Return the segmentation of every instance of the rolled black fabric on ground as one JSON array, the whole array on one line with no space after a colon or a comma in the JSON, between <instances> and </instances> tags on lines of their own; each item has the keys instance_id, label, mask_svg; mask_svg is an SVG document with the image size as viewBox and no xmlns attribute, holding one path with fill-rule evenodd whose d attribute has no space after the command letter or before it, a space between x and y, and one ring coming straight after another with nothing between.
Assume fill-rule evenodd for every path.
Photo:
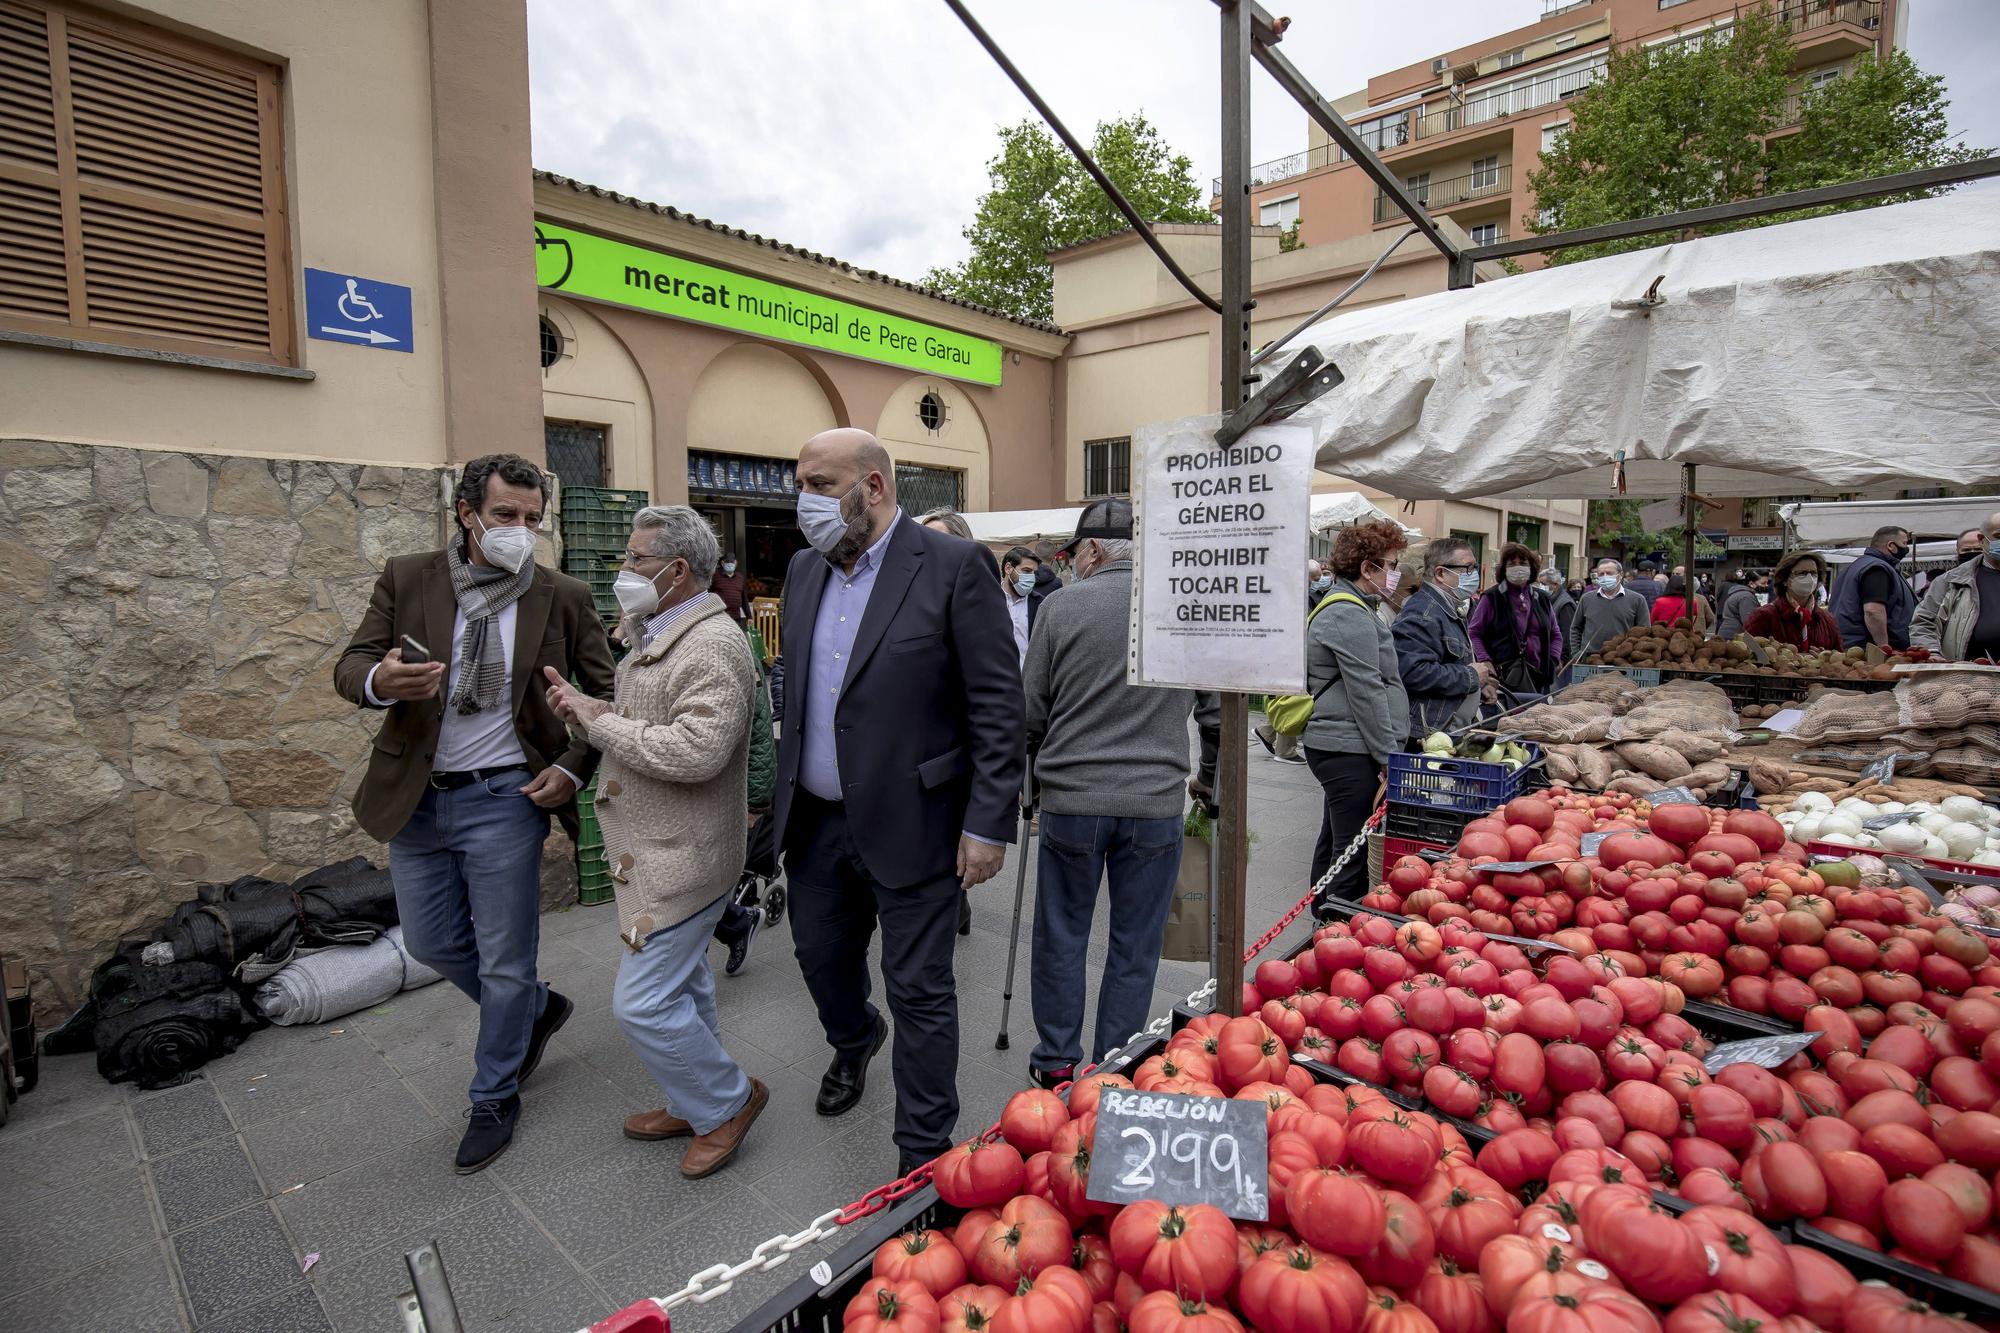
<instances>
[{"instance_id":1,"label":"rolled black fabric on ground","mask_svg":"<svg viewBox=\"0 0 2000 1333\"><path fill-rule=\"evenodd\" d=\"M359 856L302 876L291 884L290 891L297 899L304 926L306 944L368 944L399 922L392 880L387 870L375 867Z\"/></svg>"},{"instance_id":2,"label":"rolled black fabric on ground","mask_svg":"<svg viewBox=\"0 0 2000 1333\"><path fill-rule=\"evenodd\" d=\"M180 1084L205 1062L235 1049L251 1033L266 1024L248 1008L223 969L205 960L149 965L141 961L142 945L127 945L93 977L92 1003L98 1016L94 1035L99 1073L110 1082L132 1081L147 1089Z\"/></svg>"}]
</instances>

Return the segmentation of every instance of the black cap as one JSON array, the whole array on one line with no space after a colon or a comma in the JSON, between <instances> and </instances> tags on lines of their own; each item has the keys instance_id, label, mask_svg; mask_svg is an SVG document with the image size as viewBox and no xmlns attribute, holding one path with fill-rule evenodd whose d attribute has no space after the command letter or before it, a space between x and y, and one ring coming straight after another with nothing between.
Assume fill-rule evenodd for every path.
<instances>
[{"instance_id":1,"label":"black cap","mask_svg":"<svg viewBox=\"0 0 2000 1333\"><path fill-rule=\"evenodd\" d=\"M1084 507L1072 537L1057 554L1066 559L1071 557L1080 543L1085 539L1116 540L1131 540L1133 533L1133 516L1130 501L1121 498L1111 497L1090 502Z\"/></svg>"}]
</instances>

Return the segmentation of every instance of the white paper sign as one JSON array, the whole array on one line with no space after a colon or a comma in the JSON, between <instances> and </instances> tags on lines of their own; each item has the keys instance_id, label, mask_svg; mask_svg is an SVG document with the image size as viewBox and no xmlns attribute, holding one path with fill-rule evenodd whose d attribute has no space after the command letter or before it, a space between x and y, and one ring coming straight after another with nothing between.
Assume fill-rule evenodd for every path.
<instances>
[{"instance_id":1,"label":"white paper sign","mask_svg":"<svg viewBox=\"0 0 2000 1333\"><path fill-rule=\"evenodd\" d=\"M1208 431L1193 432L1185 422L1144 428L1135 435L1135 524L1139 537L1131 678L1134 683L1270 693L1299 693L1304 691L1307 613L1304 568L1308 553L1314 434L1306 425L1273 424L1250 431L1229 448L1216 448Z\"/></svg>"},{"instance_id":2,"label":"white paper sign","mask_svg":"<svg viewBox=\"0 0 2000 1333\"><path fill-rule=\"evenodd\" d=\"M1788 708L1779 711L1760 724L1756 724L1766 730L1782 734L1790 734L1805 717L1804 709Z\"/></svg>"}]
</instances>

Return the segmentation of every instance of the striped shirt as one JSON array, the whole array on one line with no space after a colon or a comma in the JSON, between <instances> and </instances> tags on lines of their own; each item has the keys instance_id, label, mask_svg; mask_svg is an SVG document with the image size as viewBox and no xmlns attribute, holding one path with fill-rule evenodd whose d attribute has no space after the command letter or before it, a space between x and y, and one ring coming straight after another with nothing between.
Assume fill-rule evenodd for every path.
<instances>
[{"instance_id":1,"label":"striped shirt","mask_svg":"<svg viewBox=\"0 0 2000 1333\"><path fill-rule=\"evenodd\" d=\"M644 623L641 640L638 646L638 651L644 652L656 638L684 618L703 607L708 602L710 594L702 594L690 598L676 605L659 611Z\"/></svg>"}]
</instances>

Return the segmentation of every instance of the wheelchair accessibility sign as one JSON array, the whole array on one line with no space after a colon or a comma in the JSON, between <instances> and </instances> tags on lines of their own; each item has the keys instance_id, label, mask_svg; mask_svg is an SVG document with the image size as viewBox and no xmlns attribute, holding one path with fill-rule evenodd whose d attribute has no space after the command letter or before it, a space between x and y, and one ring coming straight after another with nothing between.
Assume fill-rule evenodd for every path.
<instances>
[{"instance_id":1,"label":"wheelchair accessibility sign","mask_svg":"<svg viewBox=\"0 0 2000 1333\"><path fill-rule=\"evenodd\" d=\"M310 338L403 352L412 352L412 301L409 287L310 268L305 269L307 329Z\"/></svg>"}]
</instances>

